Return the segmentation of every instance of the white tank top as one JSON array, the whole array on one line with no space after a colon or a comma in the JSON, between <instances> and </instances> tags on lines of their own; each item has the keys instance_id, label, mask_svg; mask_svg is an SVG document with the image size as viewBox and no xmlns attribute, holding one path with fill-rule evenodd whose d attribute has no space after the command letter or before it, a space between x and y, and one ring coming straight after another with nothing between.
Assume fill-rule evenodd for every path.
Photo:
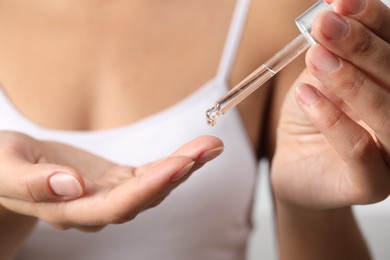
<instances>
[{"instance_id":1,"label":"white tank top","mask_svg":"<svg viewBox=\"0 0 390 260\"><path fill-rule=\"evenodd\" d=\"M217 75L197 91L177 104L133 124L113 129L93 131L66 131L44 128L31 121L18 111L4 93L0 91L0 129L19 131L39 139L53 140L69 144L91 152L118 163L136 166L156 160L169 154L186 142L198 136L207 134L217 136L225 142L225 152L219 157L206 165L170 194L166 200L157 207L141 213L133 220L124 224L108 226L98 233L85 233L75 230L59 231L41 221L27 240L18 259L40 260L45 259L89 259L93 260L106 259L125 259L196 260L211 259L215 260L244 259L247 243L251 229L250 218L257 167L256 158L237 111L233 110L222 117L213 129L206 124L205 111L221 96L228 90L226 82L234 60L248 8L249 0L238 0Z\"/></svg>"}]
</instances>

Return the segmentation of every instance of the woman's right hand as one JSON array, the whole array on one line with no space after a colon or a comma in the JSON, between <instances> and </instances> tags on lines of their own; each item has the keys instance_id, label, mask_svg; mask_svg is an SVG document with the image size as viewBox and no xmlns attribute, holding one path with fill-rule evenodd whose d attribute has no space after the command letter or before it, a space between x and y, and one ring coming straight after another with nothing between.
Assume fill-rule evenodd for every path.
<instances>
[{"instance_id":1,"label":"woman's right hand","mask_svg":"<svg viewBox=\"0 0 390 260\"><path fill-rule=\"evenodd\" d=\"M171 155L154 163L138 167L124 166L116 164L82 150L60 143L39 141L25 135L13 132L0 132L0 207L16 213L38 218L60 229L75 228L83 230L95 230L112 223L122 223L133 219L138 213L159 203L176 187L185 180L193 172L205 163L219 155L224 150L222 141L214 137L206 136L200 137L184 145Z\"/></svg>"}]
</instances>

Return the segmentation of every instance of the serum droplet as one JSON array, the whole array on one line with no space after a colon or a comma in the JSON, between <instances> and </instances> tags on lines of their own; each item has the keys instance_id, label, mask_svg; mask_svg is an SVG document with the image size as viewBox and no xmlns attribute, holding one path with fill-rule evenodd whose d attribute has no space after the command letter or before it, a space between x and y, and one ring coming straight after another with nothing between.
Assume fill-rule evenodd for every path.
<instances>
[{"instance_id":1,"label":"serum droplet","mask_svg":"<svg viewBox=\"0 0 390 260\"><path fill-rule=\"evenodd\" d=\"M207 124L210 126L214 126L218 117L221 113L219 107L216 105L206 111L206 116Z\"/></svg>"}]
</instances>

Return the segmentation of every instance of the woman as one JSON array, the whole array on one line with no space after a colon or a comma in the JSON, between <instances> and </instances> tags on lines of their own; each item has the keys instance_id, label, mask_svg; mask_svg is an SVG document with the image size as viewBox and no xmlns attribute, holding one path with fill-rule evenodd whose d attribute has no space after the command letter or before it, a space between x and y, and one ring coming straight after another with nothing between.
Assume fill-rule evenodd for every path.
<instances>
[{"instance_id":1,"label":"woman","mask_svg":"<svg viewBox=\"0 0 390 260\"><path fill-rule=\"evenodd\" d=\"M350 204L371 203L384 199L389 193L388 167L389 135L387 126L390 81L386 73L389 66L378 53L388 53L390 36L387 29L390 22L390 11L380 1L337 0L334 4L337 14L330 12L320 15L314 23L313 34L320 44L309 49L306 70L300 74L304 67L303 59L295 62L239 106L238 111L228 112L212 130L205 125L204 112L218 98L298 33L292 20L311 5L311 1L290 2L286 1L193 1L179 2L121 1L33 1L1 1L0 75L3 93L1 101L2 111L2 131L1 207L1 248L5 259L16 257L34 259L56 258L107 259L243 259L250 230L250 213L258 157L274 153L272 175L277 215L280 257L295 259L351 259L368 258L369 254L350 210ZM193 172L222 153L224 153L201 169L173 192L168 194ZM274 142L281 104L289 88L279 123L278 142ZM355 91L353 81L373 91L368 93ZM372 134L355 123L361 117ZM372 72L373 64L382 68L381 73ZM369 104L355 97L369 97ZM298 103L293 96L296 88ZM374 166L377 171L369 176ZM100 232L84 233L77 230Z\"/></svg>"}]
</instances>

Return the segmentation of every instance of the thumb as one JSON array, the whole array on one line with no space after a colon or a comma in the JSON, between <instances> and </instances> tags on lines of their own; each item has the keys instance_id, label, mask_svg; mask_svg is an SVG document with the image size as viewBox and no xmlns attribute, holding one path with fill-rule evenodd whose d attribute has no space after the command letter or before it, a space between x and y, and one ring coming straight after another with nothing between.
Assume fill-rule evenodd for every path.
<instances>
[{"instance_id":1,"label":"thumb","mask_svg":"<svg viewBox=\"0 0 390 260\"><path fill-rule=\"evenodd\" d=\"M61 197L64 199L71 199L79 197L83 195L84 191L84 182L81 176L73 170L62 167L60 167L65 169L58 169L55 171L50 171L52 173L48 179L48 181L52 194L49 195L49 200L53 194L56 195L56 198Z\"/></svg>"},{"instance_id":2,"label":"thumb","mask_svg":"<svg viewBox=\"0 0 390 260\"><path fill-rule=\"evenodd\" d=\"M1 171L0 176L0 196L22 200L39 202L52 201L60 201L72 199L83 196L85 184L81 176L76 172L73 169L63 166L51 164L20 164L8 168L8 171Z\"/></svg>"}]
</instances>

